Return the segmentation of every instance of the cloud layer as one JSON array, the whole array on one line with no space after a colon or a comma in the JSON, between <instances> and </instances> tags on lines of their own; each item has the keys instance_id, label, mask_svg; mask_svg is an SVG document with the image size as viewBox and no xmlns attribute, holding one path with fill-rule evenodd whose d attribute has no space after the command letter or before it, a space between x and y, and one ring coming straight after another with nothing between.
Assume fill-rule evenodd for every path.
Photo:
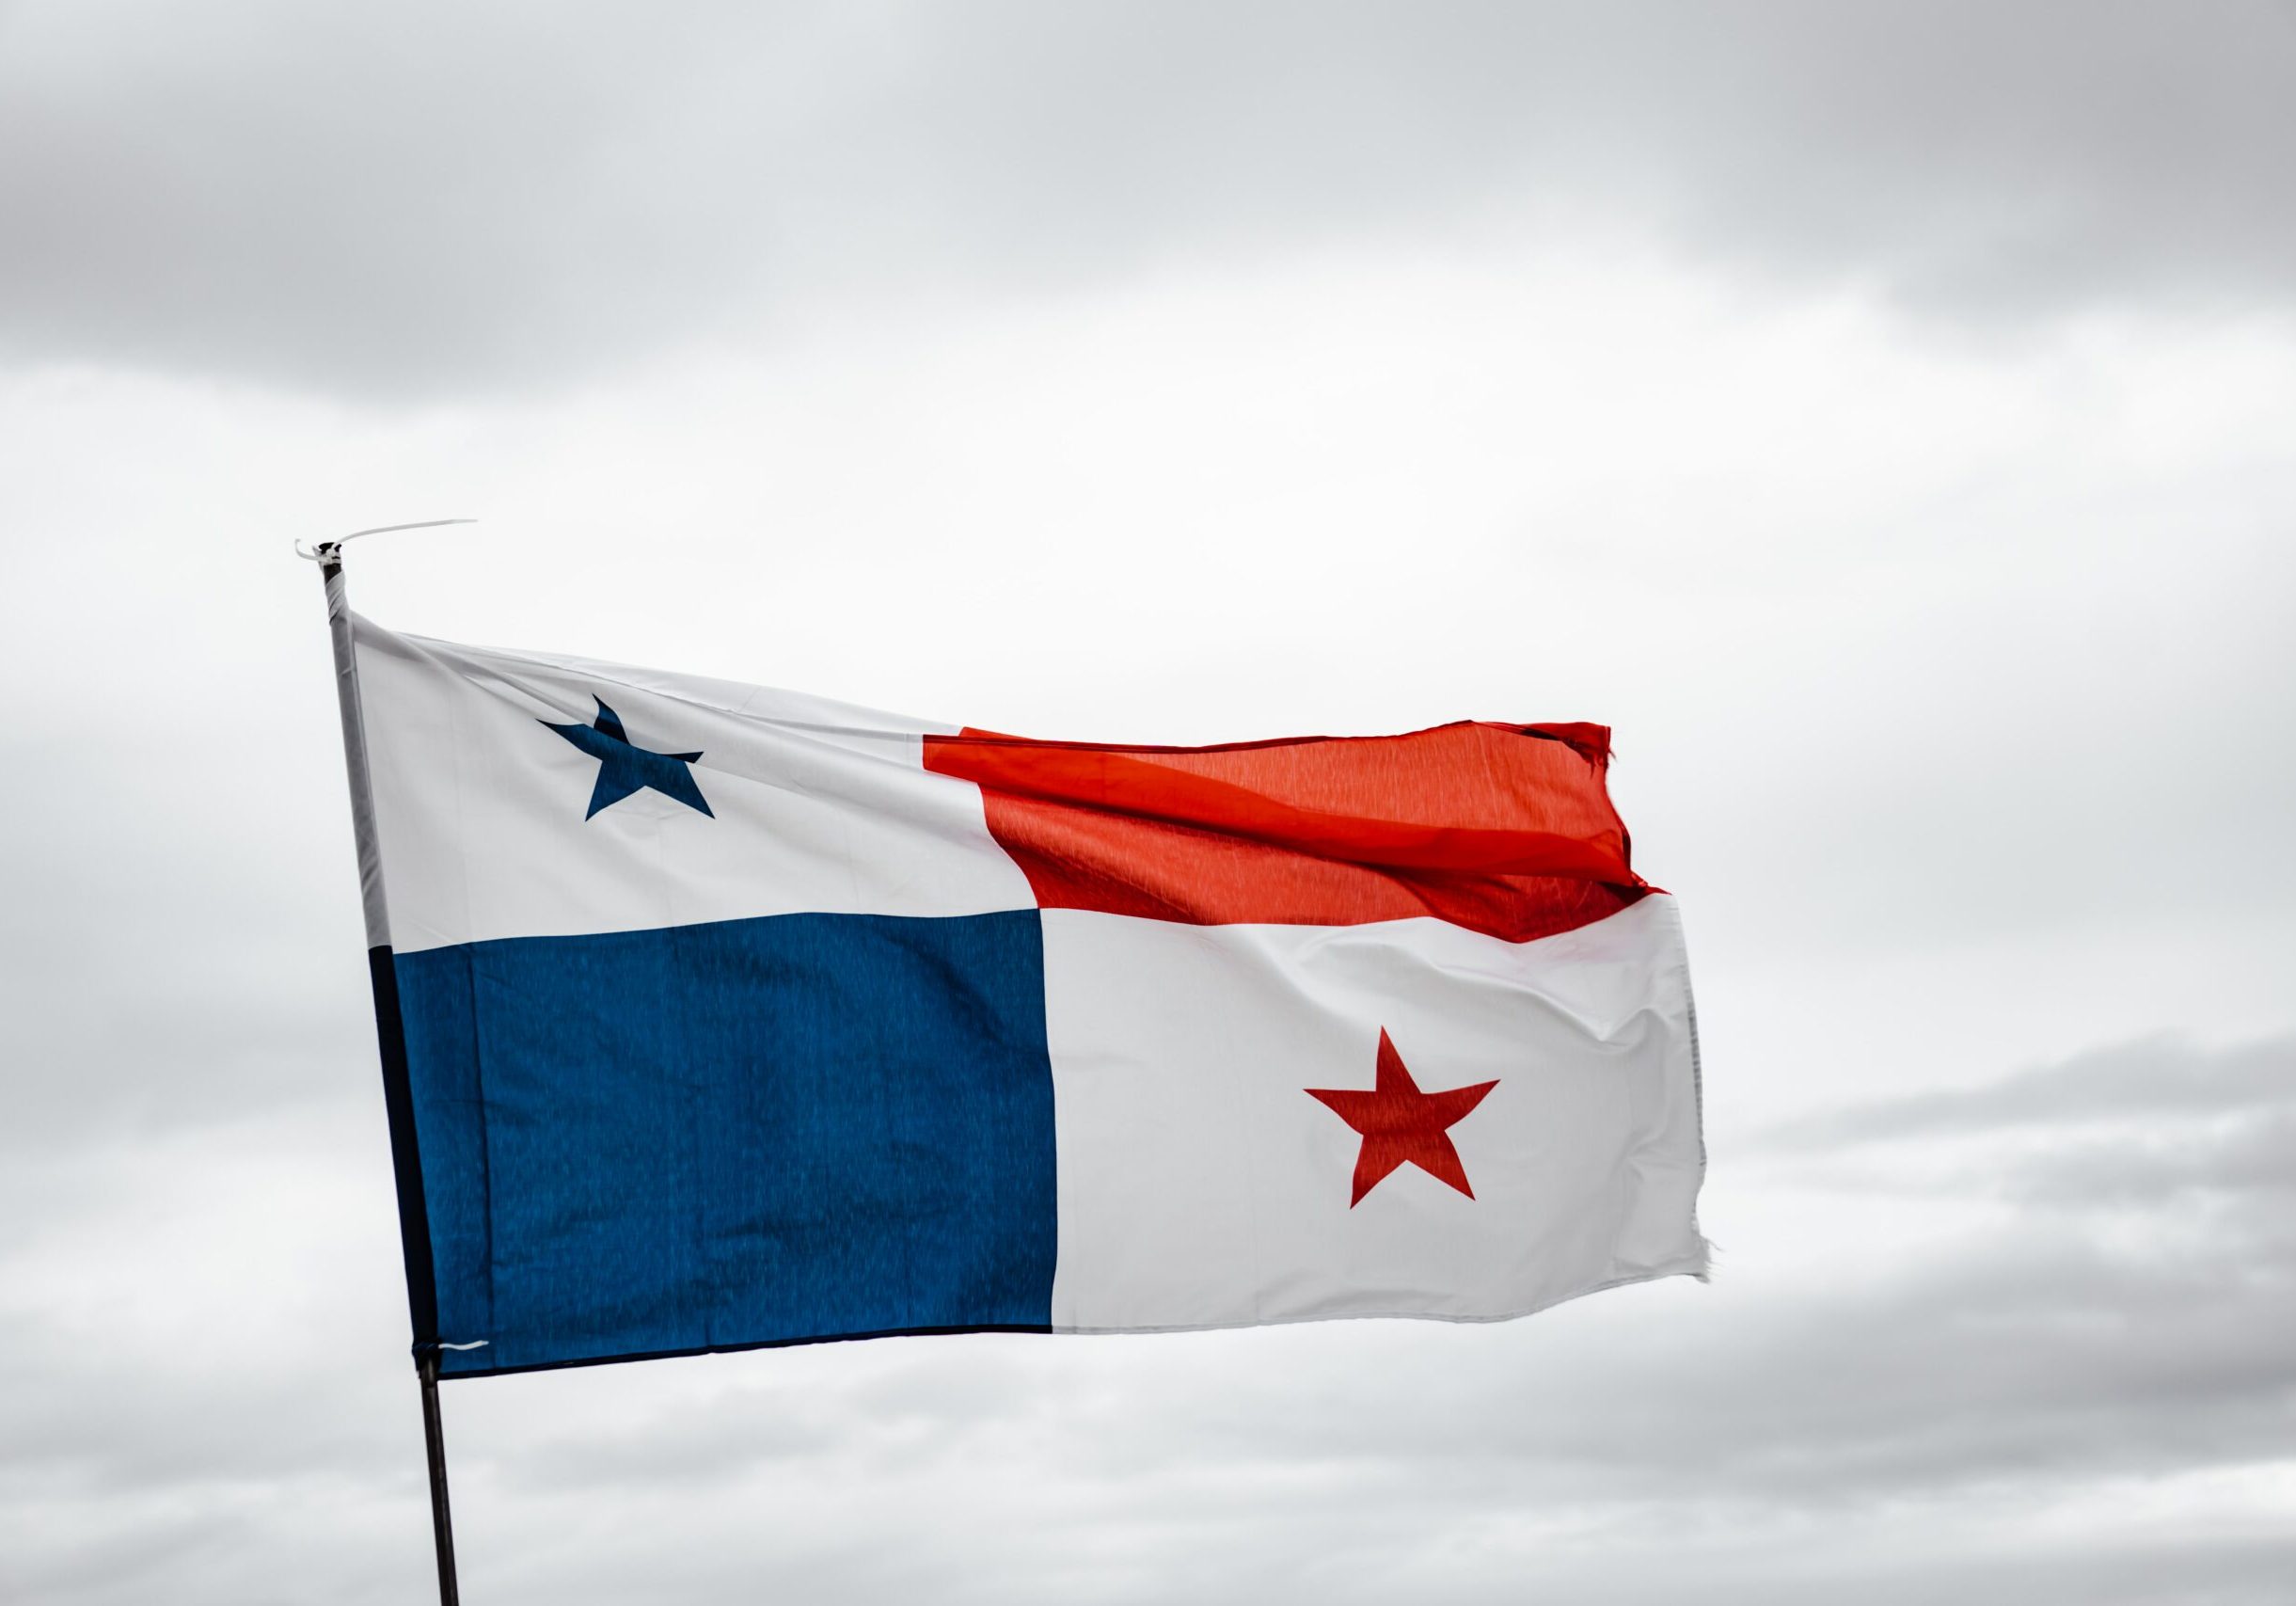
<instances>
[{"instance_id":1,"label":"cloud layer","mask_svg":"<svg viewBox=\"0 0 2296 1606\"><path fill-rule=\"evenodd\" d=\"M713 672L1037 734L1184 742L1487 717L1610 722L1639 867L1684 898L1704 1025L1717 1280L1624 1290L1489 1331L1382 1323L1131 1341L914 1340L454 1384L447 1401L467 1581L473 1601L1029 1599L2265 1603L2295 1574L2292 949L2296 340L2290 21L2275 6L1441 6L207 7L0 5L0 1596L84 1606L419 1599L430 1585L420 1443L318 585L287 539L464 513L484 524L358 548L353 594L393 628Z\"/></svg>"},{"instance_id":2,"label":"cloud layer","mask_svg":"<svg viewBox=\"0 0 2296 1606\"><path fill-rule=\"evenodd\" d=\"M650 14L592 5L356 8L19 4L0 18L1 351L18 361L103 361L285 381L340 395L443 398L592 375L650 354L873 318L887 305L964 305L1123 279L1170 262L1514 230L1562 251L1591 234L1639 238L1786 283L1870 285L1928 313L2013 326L2095 306L2287 307L2296 289L2296 229L2282 196L2296 149L2296 23L2263 0L2161 8L2067 3L2028 6L1594 8L1561 5L679 7Z\"/></svg>"}]
</instances>

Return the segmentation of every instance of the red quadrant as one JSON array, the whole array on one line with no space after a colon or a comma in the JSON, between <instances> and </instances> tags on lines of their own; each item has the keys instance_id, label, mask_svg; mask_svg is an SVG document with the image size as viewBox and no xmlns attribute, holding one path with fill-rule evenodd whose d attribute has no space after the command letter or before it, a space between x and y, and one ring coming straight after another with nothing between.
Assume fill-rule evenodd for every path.
<instances>
[{"instance_id":1,"label":"red quadrant","mask_svg":"<svg viewBox=\"0 0 2296 1606\"><path fill-rule=\"evenodd\" d=\"M980 785L990 831L1024 871L1041 907L1085 909L1187 923L1345 925L1430 915L1513 942L1553 934L1607 916L1652 890L1629 867L1629 839L1605 788L1608 730L1593 724L1519 726L1463 722L1394 738L1323 738L1190 749L1032 741L975 731L925 739L925 767Z\"/></svg>"}]
</instances>

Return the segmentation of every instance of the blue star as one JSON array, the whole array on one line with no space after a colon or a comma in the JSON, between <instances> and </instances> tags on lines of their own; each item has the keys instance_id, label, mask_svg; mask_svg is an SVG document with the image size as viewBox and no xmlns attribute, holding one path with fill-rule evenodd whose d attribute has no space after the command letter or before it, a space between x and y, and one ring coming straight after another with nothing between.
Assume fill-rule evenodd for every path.
<instances>
[{"instance_id":1,"label":"blue star","mask_svg":"<svg viewBox=\"0 0 2296 1606\"><path fill-rule=\"evenodd\" d=\"M631 745L619 716L599 698L597 716L593 725L544 723L579 750L601 760L585 819L642 788L651 788L714 819L713 811L700 790L689 768L702 753L662 754Z\"/></svg>"}]
</instances>

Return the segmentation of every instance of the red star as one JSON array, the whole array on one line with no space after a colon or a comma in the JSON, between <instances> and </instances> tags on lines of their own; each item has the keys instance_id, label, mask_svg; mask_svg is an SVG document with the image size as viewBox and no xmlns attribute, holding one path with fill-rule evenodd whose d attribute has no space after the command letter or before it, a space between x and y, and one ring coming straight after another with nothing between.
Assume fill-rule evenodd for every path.
<instances>
[{"instance_id":1,"label":"red star","mask_svg":"<svg viewBox=\"0 0 2296 1606\"><path fill-rule=\"evenodd\" d=\"M1430 1093L1420 1091L1384 1027L1380 1036L1374 1090L1304 1089L1346 1121L1363 1138L1354 1175L1351 1210L1380 1182L1405 1163L1413 1163L1470 1199L1475 1197L1447 1130L1478 1106L1496 1081Z\"/></svg>"}]
</instances>

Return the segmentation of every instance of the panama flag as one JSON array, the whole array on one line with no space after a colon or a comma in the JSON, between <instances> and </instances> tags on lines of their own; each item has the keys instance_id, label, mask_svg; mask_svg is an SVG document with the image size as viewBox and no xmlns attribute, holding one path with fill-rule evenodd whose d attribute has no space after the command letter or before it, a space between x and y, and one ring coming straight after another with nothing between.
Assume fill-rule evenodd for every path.
<instances>
[{"instance_id":1,"label":"panama flag","mask_svg":"<svg viewBox=\"0 0 2296 1606\"><path fill-rule=\"evenodd\" d=\"M1694 1209L1703 1169L1694 1017L1675 901L1637 876L1607 789L1604 727L1462 723L1402 736L1174 748L1024 740L721 681L404 637L353 620L354 784L415 1338L459 1375L841 1338L965 1330L1147 1331L1370 1315L1499 1320L1601 1288L1706 1267Z\"/></svg>"}]
</instances>

